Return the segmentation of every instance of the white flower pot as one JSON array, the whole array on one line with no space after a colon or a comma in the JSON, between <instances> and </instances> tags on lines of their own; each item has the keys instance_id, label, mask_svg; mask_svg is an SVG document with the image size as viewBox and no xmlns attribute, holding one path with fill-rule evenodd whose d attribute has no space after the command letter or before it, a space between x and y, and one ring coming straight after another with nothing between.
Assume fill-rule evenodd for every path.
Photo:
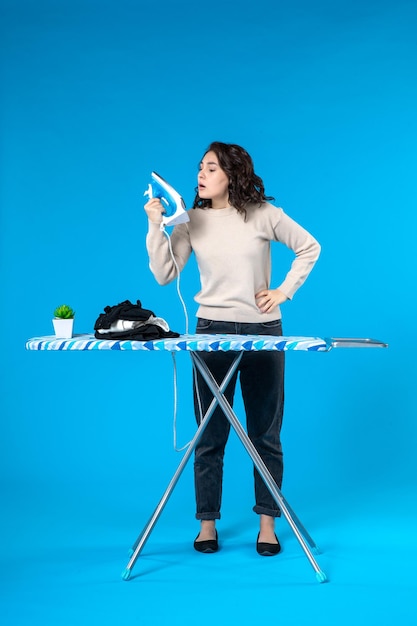
<instances>
[{"instance_id":1,"label":"white flower pot","mask_svg":"<svg viewBox=\"0 0 417 626\"><path fill-rule=\"evenodd\" d=\"M55 334L57 338L72 338L73 334L73 329L74 319L69 319L53 318L53 323Z\"/></svg>"}]
</instances>

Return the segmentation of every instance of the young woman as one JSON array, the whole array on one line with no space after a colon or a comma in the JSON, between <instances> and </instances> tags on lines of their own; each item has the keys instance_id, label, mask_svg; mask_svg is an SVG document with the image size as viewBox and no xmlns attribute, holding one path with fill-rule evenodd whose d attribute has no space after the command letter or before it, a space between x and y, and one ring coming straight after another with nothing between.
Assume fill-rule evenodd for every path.
<instances>
[{"instance_id":1,"label":"young woman","mask_svg":"<svg viewBox=\"0 0 417 626\"><path fill-rule=\"evenodd\" d=\"M175 226L171 237L172 249L180 272L194 251L200 273L201 287L195 298L198 305L196 333L262 334L282 336L280 305L292 298L297 289L303 284L319 256L320 246L310 234L278 208L268 202L274 199L265 195L263 182L255 173L251 156L239 145L214 142L208 147L199 166L197 191L189 222ZM245 409L248 435L280 489L282 481L283 459L280 437L284 399L284 352L244 352L238 369L225 392L231 406L238 374ZM218 540L215 523L220 517L224 452L231 424L217 406L196 448L194 469L197 511L195 516L200 522L200 532L193 544L197 551L206 553L218 551ZM177 271L168 247L168 241L159 228L164 210L159 199L153 198L144 206L149 220L147 243L151 270L159 284L166 284L175 279ZM281 550L274 528L275 519L281 513L258 472L254 469L255 495L254 511L259 514L260 528L256 543L258 553L266 556L275 555ZM289 271L280 271L283 280L277 288L270 287L271 270L270 241L283 243L296 254ZM234 357L230 352L201 352L218 383L222 381ZM213 397L199 374L193 391L197 422L204 415Z\"/></svg>"}]
</instances>

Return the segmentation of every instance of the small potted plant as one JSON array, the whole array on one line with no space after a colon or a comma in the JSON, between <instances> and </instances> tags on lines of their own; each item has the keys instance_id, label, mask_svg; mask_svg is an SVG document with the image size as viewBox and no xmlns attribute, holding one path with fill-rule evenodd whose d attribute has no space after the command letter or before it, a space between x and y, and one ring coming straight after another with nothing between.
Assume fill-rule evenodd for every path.
<instances>
[{"instance_id":1,"label":"small potted plant","mask_svg":"<svg viewBox=\"0 0 417 626\"><path fill-rule=\"evenodd\" d=\"M55 332L56 337L63 338L71 338L73 335L73 326L75 313L73 309L68 305L64 304L57 307L54 312L53 324Z\"/></svg>"}]
</instances>

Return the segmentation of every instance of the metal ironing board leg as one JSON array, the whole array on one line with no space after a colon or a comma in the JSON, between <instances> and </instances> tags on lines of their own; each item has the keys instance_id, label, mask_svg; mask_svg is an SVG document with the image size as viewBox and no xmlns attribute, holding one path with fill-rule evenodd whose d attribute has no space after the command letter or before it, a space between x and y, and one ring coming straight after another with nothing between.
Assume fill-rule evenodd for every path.
<instances>
[{"instance_id":1,"label":"metal ironing board leg","mask_svg":"<svg viewBox=\"0 0 417 626\"><path fill-rule=\"evenodd\" d=\"M293 520L306 541L309 545L313 554L320 554L321 552L320 548L317 545L301 522L296 514L289 504L286 499L283 495L281 491L280 492L281 497L290 515Z\"/></svg>"},{"instance_id":2,"label":"metal ironing board leg","mask_svg":"<svg viewBox=\"0 0 417 626\"><path fill-rule=\"evenodd\" d=\"M319 549L283 496L268 470L223 394L243 355L243 352L238 353L222 383L218 385L204 361L199 356L197 352L191 352L192 360L213 394L214 398L181 461L165 492L150 519L133 546L131 558L121 576L125 581L130 578L133 567L176 485L200 438L217 404L219 404L238 436L255 465L271 494L277 503L294 533L309 561L316 573L317 581L326 583L327 579L325 574L320 568L313 556L312 551L318 553ZM310 544L311 550L307 545L306 541Z\"/></svg>"},{"instance_id":3,"label":"metal ironing board leg","mask_svg":"<svg viewBox=\"0 0 417 626\"><path fill-rule=\"evenodd\" d=\"M196 352L193 356L194 361L204 379L242 443L248 453L274 499L281 510L300 544L305 554L316 573L317 580L321 583L327 581L326 574L321 570L303 536L301 529L307 534L307 538L312 541L310 536L306 532L304 527L297 525L298 520L291 515L292 511L288 506L279 489L256 449L243 428L206 364ZM317 549L313 541L313 548Z\"/></svg>"},{"instance_id":4,"label":"metal ironing board leg","mask_svg":"<svg viewBox=\"0 0 417 626\"><path fill-rule=\"evenodd\" d=\"M201 436L204 431L215 408L218 403L218 399L214 397L203 418L180 463L167 488L149 520L135 542L132 548L130 559L125 569L122 573L123 580L127 580L131 577L131 572L143 548L173 491ZM230 367L224 379L218 389L222 395L225 391L230 380L237 368L243 355L243 352L239 352ZM196 353L191 353L192 359Z\"/></svg>"}]
</instances>

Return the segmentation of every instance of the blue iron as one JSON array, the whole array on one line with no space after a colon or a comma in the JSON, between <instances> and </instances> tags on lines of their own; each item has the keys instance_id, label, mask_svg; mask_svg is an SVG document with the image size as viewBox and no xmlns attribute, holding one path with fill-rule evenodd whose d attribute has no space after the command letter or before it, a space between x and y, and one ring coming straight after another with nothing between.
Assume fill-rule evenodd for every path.
<instances>
[{"instance_id":1,"label":"blue iron","mask_svg":"<svg viewBox=\"0 0 417 626\"><path fill-rule=\"evenodd\" d=\"M155 172L151 172L151 183L149 183L148 188L144 193L149 199L154 198L159 198L164 208L164 213L162 217L162 227L166 225L171 226L182 223L188 222L189 218L184 200L174 188Z\"/></svg>"}]
</instances>

